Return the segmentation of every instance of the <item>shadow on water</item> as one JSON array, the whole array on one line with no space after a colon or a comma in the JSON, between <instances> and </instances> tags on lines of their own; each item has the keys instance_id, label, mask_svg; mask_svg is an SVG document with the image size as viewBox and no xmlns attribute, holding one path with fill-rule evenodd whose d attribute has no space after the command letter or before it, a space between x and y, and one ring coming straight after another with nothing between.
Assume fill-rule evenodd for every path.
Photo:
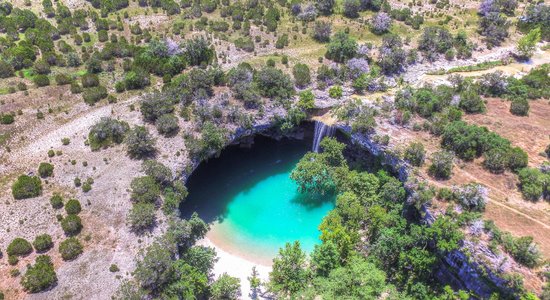
<instances>
[{"instance_id":1,"label":"shadow on water","mask_svg":"<svg viewBox=\"0 0 550 300\"><path fill-rule=\"evenodd\" d=\"M234 145L228 147L221 152L220 156L202 163L188 179L187 184L189 194L185 202L180 205L181 217L188 218L195 210L202 219L209 223L216 221L222 221L227 215L227 208L230 201L240 193L246 193L259 182L270 176L288 172L296 163L311 147L311 139L298 140L290 139L283 139L279 141L263 136L255 136L253 147L245 148ZM297 197L296 201L312 208L322 204L319 200L316 204L310 203L301 197Z\"/></svg>"},{"instance_id":2,"label":"shadow on water","mask_svg":"<svg viewBox=\"0 0 550 300\"><path fill-rule=\"evenodd\" d=\"M335 195L331 194L326 195L307 193L298 193L291 201L291 203L295 203L303 206L308 211L310 211L321 207L327 203L333 201Z\"/></svg>"}]
</instances>

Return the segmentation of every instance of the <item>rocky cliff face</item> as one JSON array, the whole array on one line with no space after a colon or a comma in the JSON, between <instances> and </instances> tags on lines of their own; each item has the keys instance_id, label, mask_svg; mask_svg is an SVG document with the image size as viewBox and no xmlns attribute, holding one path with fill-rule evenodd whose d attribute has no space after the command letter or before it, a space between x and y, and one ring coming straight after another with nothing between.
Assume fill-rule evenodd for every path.
<instances>
[{"instance_id":1,"label":"rocky cliff face","mask_svg":"<svg viewBox=\"0 0 550 300\"><path fill-rule=\"evenodd\" d=\"M437 277L443 282L459 289L469 290L482 298L489 298L495 290L499 290L505 293L512 293L507 281L500 276L500 270L506 269L506 260L494 253L484 245L479 243L474 243L464 240L461 248L446 254L437 269ZM351 136L351 142L366 150L375 156L379 157L382 164L391 168L397 175L400 181L407 182L412 172L412 167L406 162L391 151L390 147L378 143L373 140L374 135L356 134L352 134L350 126L345 125L337 127ZM423 221L430 225L437 218L427 205L423 205L421 209L423 217Z\"/></svg>"}]
</instances>

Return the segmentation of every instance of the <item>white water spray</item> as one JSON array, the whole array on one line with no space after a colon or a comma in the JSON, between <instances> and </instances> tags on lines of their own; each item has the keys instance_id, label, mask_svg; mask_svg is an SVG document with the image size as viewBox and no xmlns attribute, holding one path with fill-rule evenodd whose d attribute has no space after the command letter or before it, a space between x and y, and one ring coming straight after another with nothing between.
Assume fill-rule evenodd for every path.
<instances>
[{"instance_id":1,"label":"white water spray","mask_svg":"<svg viewBox=\"0 0 550 300\"><path fill-rule=\"evenodd\" d=\"M324 123L320 121L315 121L315 131L313 141L312 151L318 153L320 149L320 143L323 138L327 136L330 137L334 136L335 131L335 127L327 125Z\"/></svg>"}]
</instances>

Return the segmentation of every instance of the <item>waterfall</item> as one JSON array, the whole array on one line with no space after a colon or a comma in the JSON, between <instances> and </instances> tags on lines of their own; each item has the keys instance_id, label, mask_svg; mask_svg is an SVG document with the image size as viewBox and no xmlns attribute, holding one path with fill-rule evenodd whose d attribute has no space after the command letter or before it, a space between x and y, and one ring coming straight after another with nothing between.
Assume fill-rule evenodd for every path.
<instances>
[{"instance_id":1,"label":"waterfall","mask_svg":"<svg viewBox=\"0 0 550 300\"><path fill-rule=\"evenodd\" d=\"M327 125L324 123L320 121L315 121L315 129L312 148L312 151L318 153L320 149L320 143L322 139L326 136L331 137L334 135L335 129L334 127Z\"/></svg>"}]
</instances>

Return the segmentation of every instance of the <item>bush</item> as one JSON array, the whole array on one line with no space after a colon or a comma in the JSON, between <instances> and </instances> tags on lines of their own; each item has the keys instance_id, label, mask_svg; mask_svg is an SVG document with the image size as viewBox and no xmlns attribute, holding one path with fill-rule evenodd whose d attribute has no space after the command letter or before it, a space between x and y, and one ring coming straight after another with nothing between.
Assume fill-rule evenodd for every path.
<instances>
[{"instance_id":1,"label":"bush","mask_svg":"<svg viewBox=\"0 0 550 300\"><path fill-rule=\"evenodd\" d=\"M211 288L211 300L234 299L239 299L241 295L240 279L230 276L226 273L223 273L217 280L212 283Z\"/></svg>"},{"instance_id":2,"label":"bush","mask_svg":"<svg viewBox=\"0 0 550 300\"><path fill-rule=\"evenodd\" d=\"M160 188L156 181L154 177L148 176L143 176L141 177L137 177L132 180L131 185L131 196L132 200L136 202L151 203L155 203L159 199L160 193Z\"/></svg>"},{"instance_id":3,"label":"bush","mask_svg":"<svg viewBox=\"0 0 550 300\"><path fill-rule=\"evenodd\" d=\"M14 115L11 113L6 114L0 113L0 124L2 124L6 125L14 123L15 119Z\"/></svg>"},{"instance_id":4,"label":"bush","mask_svg":"<svg viewBox=\"0 0 550 300\"><path fill-rule=\"evenodd\" d=\"M174 111L174 104L173 100L166 97L160 93L154 93L148 95L144 97L145 99L141 102L140 106L140 110L145 121L152 122L156 121L157 118L163 115L171 113Z\"/></svg>"},{"instance_id":5,"label":"bush","mask_svg":"<svg viewBox=\"0 0 550 300\"><path fill-rule=\"evenodd\" d=\"M429 168L430 175L436 178L443 179L449 179L452 173L454 155L450 152L446 151L440 151L432 154L432 163Z\"/></svg>"},{"instance_id":6,"label":"bush","mask_svg":"<svg viewBox=\"0 0 550 300\"><path fill-rule=\"evenodd\" d=\"M81 84L83 88L87 88L96 87L100 84L98 75L91 73L89 74L85 74L81 76Z\"/></svg>"},{"instance_id":7,"label":"bush","mask_svg":"<svg viewBox=\"0 0 550 300\"><path fill-rule=\"evenodd\" d=\"M61 222L61 226L63 230L67 236L73 236L79 234L83 226L82 225L80 217L78 215L70 214L69 213Z\"/></svg>"},{"instance_id":8,"label":"bush","mask_svg":"<svg viewBox=\"0 0 550 300\"><path fill-rule=\"evenodd\" d=\"M58 209L62 208L64 204L63 205L63 200L62 196L58 194L54 194L50 199L50 203L53 209Z\"/></svg>"},{"instance_id":9,"label":"bush","mask_svg":"<svg viewBox=\"0 0 550 300\"><path fill-rule=\"evenodd\" d=\"M38 170L39 175L43 178L49 177L53 175L54 167L52 164L44 162L40 163Z\"/></svg>"},{"instance_id":10,"label":"bush","mask_svg":"<svg viewBox=\"0 0 550 300\"><path fill-rule=\"evenodd\" d=\"M47 234L43 234L38 236L37 236L33 242L34 249L38 252L44 252L52 248L53 246L53 242L51 236Z\"/></svg>"},{"instance_id":11,"label":"bush","mask_svg":"<svg viewBox=\"0 0 550 300\"><path fill-rule=\"evenodd\" d=\"M342 62L355 56L357 49L357 45L356 41L347 34L341 31L336 33L327 46L325 57L334 61L338 62Z\"/></svg>"},{"instance_id":12,"label":"bush","mask_svg":"<svg viewBox=\"0 0 550 300\"><path fill-rule=\"evenodd\" d=\"M404 156L405 160L406 160L412 165L418 167L422 166L424 164L426 152L424 148L424 145L420 142L413 142L406 148Z\"/></svg>"},{"instance_id":13,"label":"bush","mask_svg":"<svg viewBox=\"0 0 550 300\"><path fill-rule=\"evenodd\" d=\"M65 210L67 214L79 214L81 211L81 205L79 201L75 199L70 199L65 205Z\"/></svg>"},{"instance_id":14,"label":"bush","mask_svg":"<svg viewBox=\"0 0 550 300\"><path fill-rule=\"evenodd\" d=\"M361 4L359 0L344 0L343 5L343 15L349 18L357 18L359 17L359 13L361 10Z\"/></svg>"},{"instance_id":15,"label":"bush","mask_svg":"<svg viewBox=\"0 0 550 300\"><path fill-rule=\"evenodd\" d=\"M393 34L389 34L383 37L382 44L379 48L378 64L381 68L384 73L388 74L392 74L401 72L404 68L406 61L407 56L403 46L401 38L397 35Z\"/></svg>"},{"instance_id":16,"label":"bush","mask_svg":"<svg viewBox=\"0 0 550 300\"><path fill-rule=\"evenodd\" d=\"M150 134L147 128L140 126L136 126L130 130L126 138L125 142L127 146L127 151L130 156L134 158L143 158L148 157L154 155L156 151L155 147L156 141Z\"/></svg>"},{"instance_id":17,"label":"bush","mask_svg":"<svg viewBox=\"0 0 550 300\"><path fill-rule=\"evenodd\" d=\"M305 64L297 63L299 64L294 65L293 70L293 74L295 81L296 86L300 87L304 87L310 84L311 82L310 70L308 66Z\"/></svg>"},{"instance_id":18,"label":"bush","mask_svg":"<svg viewBox=\"0 0 550 300\"><path fill-rule=\"evenodd\" d=\"M35 75L33 79L34 84L38 87L42 87L50 85L50 81L48 76L46 75L38 74L40 75Z\"/></svg>"},{"instance_id":19,"label":"bush","mask_svg":"<svg viewBox=\"0 0 550 300\"><path fill-rule=\"evenodd\" d=\"M40 177L35 176L20 175L12 187L12 194L15 199L23 199L36 197L40 195L42 191L42 187Z\"/></svg>"},{"instance_id":20,"label":"bush","mask_svg":"<svg viewBox=\"0 0 550 300\"><path fill-rule=\"evenodd\" d=\"M459 105L465 112L470 113L481 113L485 111L485 105L484 101L480 97L478 92L471 88L465 91L460 94L460 101Z\"/></svg>"},{"instance_id":21,"label":"bush","mask_svg":"<svg viewBox=\"0 0 550 300\"><path fill-rule=\"evenodd\" d=\"M167 167L161 163L157 161L153 160L145 160L142 165L142 171L148 176L154 178L156 182L162 185L166 186L172 181L173 177L172 171Z\"/></svg>"},{"instance_id":22,"label":"bush","mask_svg":"<svg viewBox=\"0 0 550 300\"><path fill-rule=\"evenodd\" d=\"M313 38L319 42L328 42L330 39L332 28L331 24L329 22L321 21L316 21L313 30Z\"/></svg>"},{"instance_id":23,"label":"bush","mask_svg":"<svg viewBox=\"0 0 550 300\"><path fill-rule=\"evenodd\" d=\"M43 291L48 289L54 286L57 282L57 278L53 264L49 256L42 255L37 257L34 265L28 267L26 271L21 280L21 285L23 286L24 290L30 293L35 293Z\"/></svg>"},{"instance_id":24,"label":"bush","mask_svg":"<svg viewBox=\"0 0 550 300\"><path fill-rule=\"evenodd\" d=\"M135 203L132 208L128 215L128 221L132 229L137 232L141 232L150 228L154 226L156 222L155 206L151 203Z\"/></svg>"},{"instance_id":25,"label":"bush","mask_svg":"<svg viewBox=\"0 0 550 300\"><path fill-rule=\"evenodd\" d=\"M329 89L329 95L331 98L340 99L342 96L343 91L341 87L342 86L334 86Z\"/></svg>"},{"instance_id":26,"label":"bush","mask_svg":"<svg viewBox=\"0 0 550 300\"><path fill-rule=\"evenodd\" d=\"M155 125L159 133L165 136L172 136L177 133L178 129L179 131L178 119L175 115L171 114L165 114L161 116L156 120Z\"/></svg>"},{"instance_id":27,"label":"bush","mask_svg":"<svg viewBox=\"0 0 550 300\"><path fill-rule=\"evenodd\" d=\"M83 252L83 247L77 238L73 237L71 237L60 243L59 247L59 251L62 257L62 259L66 261L75 259L76 258Z\"/></svg>"},{"instance_id":28,"label":"bush","mask_svg":"<svg viewBox=\"0 0 550 300\"><path fill-rule=\"evenodd\" d=\"M510 112L514 115L521 116L526 116L529 114L529 110L530 108L529 103L527 99L523 97L517 97L512 100L510 108Z\"/></svg>"},{"instance_id":29,"label":"bush","mask_svg":"<svg viewBox=\"0 0 550 300\"><path fill-rule=\"evenodd\" d=\"M475 183L471 183L462 186L454 190L454 195L457 200L466 208L470 210L483 211L488 200L488 190L485 186Z\"/></svg>"},{"instance_id":30,"label":"bush","mask_svg":"<svg viewBox=\"0 0 550 300\"><path fill-rule=\"evenodd\" d=\"M256 76L255 81L262 96L277 99L287 99L291 97L294 93L294 88L292 83L288 75L284 74L281 70L271 67L266 66L259 71Z\"/></svg>"},{"instance_id":31,"label":"bush","mask_svg":"<svg viewBox=\"0 0 550 300\"><path fill-rule=\"evenodd\" d=\"M513 171L517 171L527 166L528 162L528 156L526 152L522 149L518 147L514 147L509 149L507 154L508 158L507 167Z\"/></svg>"},{"instance_id":32,"label":"bush","mask_svg":"<svg viewBox=\"0 0 550 300\"><path fill-rule=\"evenodd\" d=\"M85 88L82 94L84 101L89 105L93 105L103 99L107 98L108 94L108 92L106 88L102 86L96 86L98 87Z\"/></svg>"},{"instance_id":33,"label":"bush","mask_svg":"<svg viewBox=\"0 0 550 300\"><path fill-rule=\"evenodd\" d=\"M57 74L55 77L56 84L59 86L62 85L66 85L71 83L72 81L72 79L66 74L60 73L62 74Z\"/></svg>"},{"instance_id":34,"label":"bush","mask_svg":"<svg viewBox=\"0 0 550 300\"><path fill-rule=\"evenodd\" d=\"M29 254L33 251L32 245L26 240L22 238L15 238L8 246L6 250L8 256L25 256Z\"/></svg>"},{"instance_id":35,"label":"bush","mask_svg":"<svg viewBox=\"0 0 550 300\"><path fill-rule=\"evenodd\" d=\"M484 154L485 158L483 163L485 168L489 169L493 173L503 173L506 168L508 164L508 154L506 150L501 148L496 148L488 151Z\"/></svg>"},{"instance_id":36,"label":"bush","mask_svg":"<svg viewBox=\"0 0 550 300\"><path fill-rule=\"evenodd\" d=\"M388 32L390 28L392 23L392 19L391 18L388 14L384 12L380 12L373 17L371 21L371 28L372 32L379 35Z\"/></svg>"},{"instance_id":37,"label":"bush","mask_svg":"<svg viewBox=\"0 0 550 300\"><path fill-rule=\"evenodd\" d=\"M99 122L92 126L88 135L88 140L90 147L93 151L99 150L101 148L106 148L110 146L114 143L119 144L123 141L125 136L129 129L129 126L126 122L117 120L107 117L102 117Z\"/></svg>"},{"instance_id":38,"label":"bush","mask_svg":"<svg viewBox=\"0 0 550 300\"><path fill-rule=\"evenodd\" d=\"M140 70L136 70L138 71L131 71L126 74L124 79L125 89L128 90L137 89L141 89L149 85L150 85L150 80L149 75L147 72Z\"/></svg>"},{"instance_id":39,"label":"bush","mask_svg":"<svg viewBox=\"0 0 550 300\"><path fill-rule=\"evenodd\" d=\"M289 39L288 34L284 34L280 36L279 36L276 41L275 45L276 49L283 49L284 47L289 45Z\"/></svg>"},{"instance_id":40,"label":"bush","mask_svg":"<svg viewBox=\"0 0 550 300\"><path fill-rule=\"evenodd\" d=\"M521 190L524 197L529 200L536 201L540 199L543 195L547 195L550 191L550 174L543 174L540 170L532 168L522 168L518 173L520 184Z\"/></svg>"}]
</instances>

